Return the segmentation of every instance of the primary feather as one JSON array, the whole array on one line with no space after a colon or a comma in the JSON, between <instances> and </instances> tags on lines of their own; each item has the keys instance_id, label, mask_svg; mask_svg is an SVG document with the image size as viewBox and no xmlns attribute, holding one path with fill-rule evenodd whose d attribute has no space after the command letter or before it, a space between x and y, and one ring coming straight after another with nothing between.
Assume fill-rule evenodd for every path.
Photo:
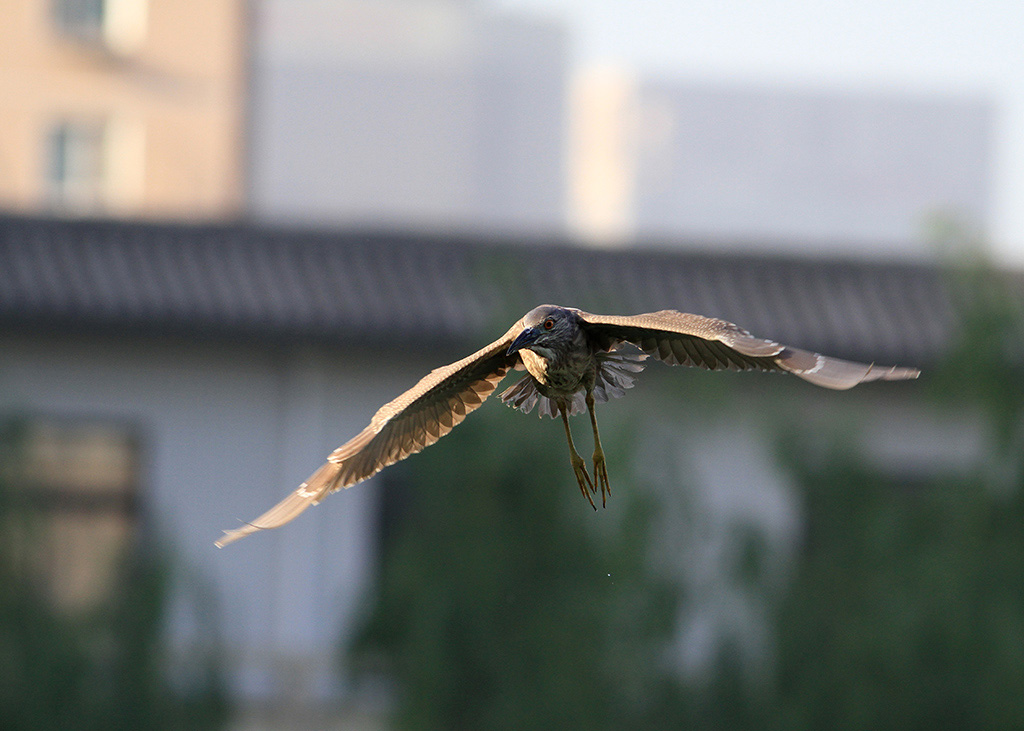
<instances>
[{"instance_id":1,"label":"primary feather","mask_svg":"<svg viewBox=\"0 0 1024 731\"><path fill-rule=\"evenodd\" d=\"M526 370L524 377L500 395L504 403L528 413L536 407L541 416L571 415L584 411L587 395L596 403L621 396L633 385L647 355L670 365L684 365L712 369L781 371L791 373L818 386L844 390L866 381L916 379L917 369L855 363L760 339L728 321L669 310L630 316L596 315L572 308L544 305L530 311L497 340L455 363L435 369L407 391L379 409L364 430L330 454L325 463L285 499L254 520L227 532L215 543L220 548L256 531L282 526L331 493L366 480L380 470L438 441L484 402L510 370ZM633 354L622 349L627 342L644 352Z\"/></svg>"}]
</instances>

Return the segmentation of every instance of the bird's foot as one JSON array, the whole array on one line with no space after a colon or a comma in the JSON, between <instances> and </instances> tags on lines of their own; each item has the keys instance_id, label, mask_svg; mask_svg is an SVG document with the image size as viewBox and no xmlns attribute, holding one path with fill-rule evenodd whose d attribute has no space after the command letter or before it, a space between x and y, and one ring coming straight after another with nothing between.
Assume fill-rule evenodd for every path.
<instances>
[{"instance_id":1,"label":"bird's foot","mask_svg":"<svg viewBox=\"0 0 1024 731\"><path fill-rule=\"evenodd\" d=\"M600 489L602 501L602 507L606 507L606 503L607 497L611 495L610 484L607 471L606 462L603 451L604 450L598 449L594 451L593 462L594 477L597 487Z\"/></svg>"},{"instance_id":2,"label":"bird's foot","mask_svg":"<svg viewBox=\"0 0 1024 731\"><path fill-rule=\"evenodd\" d=\"M573 455L571 461L575 475L582 493L588 500L593 508L597 509L591 494L596 491L594 483L586 468L584 460L578 455Z\"/></svg>"}]
</instances>

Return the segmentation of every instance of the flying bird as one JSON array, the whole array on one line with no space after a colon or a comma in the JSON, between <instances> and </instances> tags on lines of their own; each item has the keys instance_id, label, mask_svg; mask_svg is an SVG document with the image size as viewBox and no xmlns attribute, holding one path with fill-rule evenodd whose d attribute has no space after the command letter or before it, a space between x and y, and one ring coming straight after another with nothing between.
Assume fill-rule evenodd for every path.
<instances>
[{"instance_id":1,"label":"flying bird","mask_svg":"<svg viewBox=\"0 0 1024 731\"><path fill-rule=\"evenodd\" d=\"M509 371L525 371L522 377L499 396L503 402L528 414L536 407L541 416L560 417L565 430L571 466L581 492L596 510L593 496L600 492L603 505L610 493L606 462L599 435L595 406L630 389L649 356L670 365L688 365L714 370L755 370L789 372L814 384L831 389L846 389L867 381L916 379L918 369L849 362L761 339L725 320L668 310L630 316L598 315L567 307L543 304L527 313L497 340L459 361L433 370L413 387L379 409L364 430L330 454L326 463L286 498L258 518L226 532L215 544L220 548L255 531L282 526L331 493L356 484L439 440L486 400ZM592 474L574 446L568 417L587 410L593 433Z\"/></svg>"}]
</instances>

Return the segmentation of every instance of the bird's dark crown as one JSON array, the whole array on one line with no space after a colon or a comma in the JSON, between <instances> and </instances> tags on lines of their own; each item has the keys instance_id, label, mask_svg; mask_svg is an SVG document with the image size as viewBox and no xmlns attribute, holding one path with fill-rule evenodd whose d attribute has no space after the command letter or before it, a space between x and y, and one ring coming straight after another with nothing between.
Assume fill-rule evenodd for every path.
<instances>
[{"instance_id":1,"label":"bird's dark crown","mask_svg":"<svg viewBox=\"0 0 1024 731\"><path fill-rule=\"evenodd\" d=\"M548 304L537 306L525 315L522 321L525 328L551 329L543 327L545 322L550 319L555 325L566 320L566 319L575 317L575 311L570 308Z\"/></svg>"}]
</instances>

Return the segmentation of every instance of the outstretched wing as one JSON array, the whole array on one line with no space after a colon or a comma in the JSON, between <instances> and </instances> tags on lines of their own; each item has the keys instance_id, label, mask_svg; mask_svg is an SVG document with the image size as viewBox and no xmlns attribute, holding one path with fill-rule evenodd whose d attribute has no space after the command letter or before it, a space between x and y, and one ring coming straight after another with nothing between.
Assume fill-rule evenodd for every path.
<instances>
[{"instance_id":1,"label":"outstretched wing","mask_svg":"<svg viewBox=\"0 0 1024 731\"><path fill-rule=\"evenodd\" d=\"M609 316L578 312L586 330L602 344L624 341L632 343L648 354L670 365L687 365L716 370L772 370L792 373L816 385L833 389L847 389L864 382L879 380L898 380L918 378L918 369L857 363L826 356L755 337L735 324L719 319L669 310L657 312L630 316Z\"/></svg>"},{"instance_id":2,"label":"outstretched wing","mask_svg":"<svg viewBox=\"0 0 1024 731\"><path fill-rule=\"evenodd\" d=\"M330 493L359 483L386 467L424 449L448 433L489 396L519 357L505 355L509 346L522 325L517 323L499 339L460 361L435 369L410 389L379 409L364 430L330 454L327 462L285 499L253 521L229 531L215 544L221 547L258 530L278 527L292 520L308 507L317 503Z\"/></svg>"}]
</instances>

